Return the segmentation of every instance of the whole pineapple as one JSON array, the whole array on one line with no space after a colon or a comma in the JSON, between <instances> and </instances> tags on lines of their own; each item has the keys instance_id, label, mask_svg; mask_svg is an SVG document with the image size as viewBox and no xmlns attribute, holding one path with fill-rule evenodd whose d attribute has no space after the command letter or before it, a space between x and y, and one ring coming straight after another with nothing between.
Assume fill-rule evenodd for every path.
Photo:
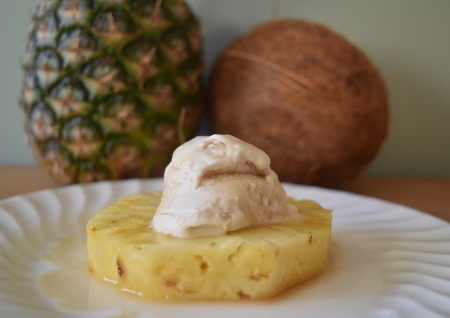
<instances>
[{"instance_id":1,"label":"whole pineapple","mask_svg":"<svg viewBox=\"0 0 450 318\"><path fill-rule=\"evenodd\" d=\"M42 0L33 15L33 21L26 47L23 91L20 103L25 113L25 126L27 139L40 165L63 183L73 183L160 175L177 146L193 134L202 106L200 83L202 68L200 24L183 0Z\"/></svg>"}]
</instances>

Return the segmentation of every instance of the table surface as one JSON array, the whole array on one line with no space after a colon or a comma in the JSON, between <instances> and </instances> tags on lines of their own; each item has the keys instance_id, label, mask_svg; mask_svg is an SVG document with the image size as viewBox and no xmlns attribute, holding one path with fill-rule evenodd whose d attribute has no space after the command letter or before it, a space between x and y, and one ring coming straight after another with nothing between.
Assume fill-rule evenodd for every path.
<instances>
[{"instance_id":1,"label":"table surface","mask_svg":"<svg viewBox=\"0 0 450 318\"><path fill-rule=\"evenodd\" d=\"M404 205L435 216L445 220L450 221L450 178L421 178L387 177L362 176L340 187L341 190L373 197ZM28 167L0 166L0 199L44 189L59 187L60 185L43 171L36 167Z\"/></svg>"}]
</instances>

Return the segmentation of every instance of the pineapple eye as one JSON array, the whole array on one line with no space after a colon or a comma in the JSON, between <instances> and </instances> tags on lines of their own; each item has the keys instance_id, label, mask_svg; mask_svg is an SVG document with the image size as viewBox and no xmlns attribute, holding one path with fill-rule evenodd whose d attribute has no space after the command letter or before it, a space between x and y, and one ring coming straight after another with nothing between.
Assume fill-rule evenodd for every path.
<instances>
[{"instance_id":1,"label":"pineapple eye","mask_svg":"<svg viewBox=\"0 0 450 318\"><path fill-rule=\"evenodd\" d=\"M164 43L170 47L183 46L181 47L186 48L188 44L185 38L185 36L182 30L172 29L164 34L162 39Z\"/></svg>"},{"instance_id":2,"label":"pineapple eye","mask_svg":"<svg viewBox=\"0 0 450 318\"><path fill-rule=\"evenodd\" d=\"M156 77L146 81L145 86L146 91L151 94L158 94L156 93L169 89L172 93L177 89L172 84L170 80L163 77Z\"/></svg>"},{"instance_id":3,"label":"pineapple eye","mask_svg":"<svg viewBox=\"0 0 450 318\"><path fill-rule=\"evenodd\" d=\"M105 142L102 151L110 161L113 170L117 172L117 177L124 178L131 178L139 176L139 165L143 158L143 153L144 145L141 140L132 137L128 135L117 135L112 138L108 138ZM118 263L117 267L119 275L124 274L124 267Z\"/></svg>"},{"instance_id":4,"label":"pineapple eye","mask_svg":"<svg viewBox=\"0 0 450 318\"><path fill-rule=\"evenodd\" d=\"M193 93L199 88L201 84L202 66L198 61L193 58L189 58L184 61L178 65L177 71L180 75L178 83L184 89L188 92Z\"/></svg>"},{"instance_id":5,"label":"pineapple eye","mask_svg":"<svg viewBox=\"0 0 450 318\"><path fill-rule=\"evenodd\" d=\"M58 40L58 48L64 58L64 65L74 64L80 61L84 61L92 55L92 52L98 48L98 43L96 39L93 34L86 30L79 28L68 28L60 33Z\"/></svg>"},{"instance_id":6,"label":"pineapple eye","mask_svg":"<svg viewBox=\"0 0 450 318\"><path fill-rule=\"evenodd\" d=\"M25 73L24 78L24 88L27 90L33 91L38 89L39 87L39 83L37 80L35 72L32 70L28 69Z\"/></svg>"},{"instance_id":7,"label":"pineapple eye","mask_svg":"<svg viewBox=\"0 0 450 318\"><path fill-rule=\"evenodd\" d=\"M37 25L39 30L43 32L48 32L55 33L58 31L59 25L58 17L57 17L56 13L52 12L47 12L47 13L43 15L39 23L35 24Z\"/></svg>"},{"instance_id":8,"label":"pineapple eye","mask_svg":"<svg viewBox=\"0 0 450 318\"><path fill-rule=\"evenodd\" d=\"M158 4L159 0L131 0L130 2L130 6L132 10L142 16L150 16L153 12L154 14L154 10L158 10L158 6L161 4Z\"/></svg>"},{"instance_id":9,"label":"pineapple eye","mask_svg":"<svg viewBox=\"0 0 450 318\"><path fill-rule=\"evenodd\" d=\"M89 101L89 94L88 92L80 80L75 76L68 76L70 77L65 77L54 85L54 86L50 88L49 93L50 97L54 99L59 99L63 100L67 103L78 101Z\"/></svg>"},{"instance_id":10,"label":"pineapple eye","mask_svg":"<svg viewBox=\"0 0 450 318\"><path fill-rule=\"evenodd\" d=\"M80 183L99 181L112 178L113 176L109 167L104 164L98 160L93 161L89 160L83 160L78 162L77 168L77 177Z\"/></svg>"},{"instance_id":11,"label":"pineapple eye","mask_svg":"<svg viewBox=\"0 0 450 318\"><path fill-rule=\"evenodd\" d=\"M81 22L83 18L89 10L92 10L93 6L92 0L62 0L57 11L60 19L61 25L66 26L77 22Z\"/></svg>"},{"instance_id":12,"label":"pineapple eye","mask_svg":"<svg viewBox=\"0 0 450 318\"><path fill-rule=\"evenodd\" d=\"M27 54L25 62L27 63L29 62L31 58L30 57L38 45L37 36L36 32L32 31L29 34L26 44L26 54Z\"/></svg>"},{"instance_id":13,"label":"pineapple eye","mask_svg":"<svg viewBox=\"0 0 450 318\"><path fill-rule=\"evenodd\" d=\"M188 56L187 51L191 50L189 42L185 37L181 30L176 30L172 29L164 34L162 38L163 44L169 57L174 63L178 63L184 60Z\"/></svg>"},{"instance_id":14,"label":"pineapple eye","mask_svg":"<svg viewBox=\"0 0 450 318\"><path fill-rule=\"evenodd\" d=\"M58 12L64 11L65 12L72 11L76 11L82 13L88 12L88 11L94 9L93 0L62 0L60 4L59 3L59 7Z\"/></svg>"},{"instance_id":15,"label":"pineapple eye","mask_svg":"<svg viewBox=\"0 0 450 318\"><path fill-rule=\"evenodd\" d=\"M162 77L157 77L149 80L144 83L144 91L149 94L153 100L157 109L167 109L174 104L176 99L179 95L179 91L176 86L172 84L170 80Z\"/></svg>"},{"instance_id":16,"label":"pineapple eye","mask_svg":"<svg viewBox=\"0 0 450 318\"><path fill-rule=\"evenodd\" d=\"M62 60L60 56L54 50L50 49L46 49L42 51L41 51L36 55L35 60L35 65L36 65L38 69L45 70L52 70L54 71L62 69Z\"/></svg>"},{"instance_id":17,"label":"pineapple eye","mask_svg":"<svg viewBox=\"0 0 450 318\"><path fill-rule=\"evenodd\" d=\"M75 158L86 158L92 156L98 151L102 137L101 128L88 119L83 117L78 116L72 118L65 123L62 127L61 133L62 137L65 141L65 145L71 152Z\"/></svg>"},{"instance_id":18,"label":"pineapple eye","mask_svg":"<svg viewBox=\"0 0 450 318\"><path fill-rule=\"evenodd\" d=\"M167 112L154 112L146 121L143 126L143 130L146 135L152 137L153 143L153 149L159 153L163 153L167 151L171 152L179 145L178 143L176 126L177 124L177 119L171 114ZM166 159L170 159L170 155Z\"/></svg>"},{"instance_id":19,"label":"pineapple eye","mask_svg":"<svg viewBox=\"0 0 450 318\"><path fill-rule=\"evenodd\" d=\"M165 61L164 57L160 50L158 49L158 45L156 40L152 38L146 37L142 37L137 40L127 44L123 50L123 55L130 60L142 64L147 64L162 65Z\"/></svg>"},{"instance_id":20,"label":"pineapple eye","mask_svg":"<svg viewBox=\"0 0 450 318\"><path fill-rule=\"evenodd\" d=\"M45 143L43 147L44 153L46 156L46 158L52 157L52 154L62 154L63 152L61 148L61 145L59 141L55 139L51 139L46 142Z\"/></svg>"},{"instance_id":21,"label":"pineapple eye","mask_svg":"<svg viewBox=\"0 0 450 318\"><path fill-rule=\"evenodd\" d=\"M35 31L35 44L39 46L49 45L53 44L59 27L59 22L57 17L54 12L46 12L42 17L36 24Z\"/></svg>"},{"instance_id":22,"label":"pineapple eye","mask_svg":"<svg viewBox=\"0 0 450 318\"><path fill-rule=\"evenodd\" d=\"M134 22L124 11L117 9L107 9L109 10L102 11L95 16L91 24L104 36L110 38L120 38L124 36L124 34L132 34L136 32L137 28Z\"/></svg>"},{"instance_id":23,"label":"pineapple eye","mask_svg":"<svg viewBox=\"0 0 450 318\"><path fill-rule=\"evenodd\" d=\"M56 135L55 120L55 116L50 107L42 102L33 106L31 111L28 125L28 129L32 136L38 140L43 140L51 137Z\"/></svg>"},{"instance_id":24,"label":"pineapple eye","mask_svg":"<svg viewBox=\"0 0 450 318\"><path fill-rule=\"evenodd\" d=\"M53 5L55 3L48 1L41 1L37 6L35 11L34 16L35 19L39 19L43 17Z\"/></svg>"},{"instance_id":25,"label":"pineapple eye","mask_svg":"<svg viewBox=\"0 0 450 318\"><path fill-rule=\"evenodd\" d=\"M136 138L132 138L131 136L123 135L117 135L112 138L106 139L103 149L104 152L111 156L119 153L126 154L123 152L127 152L129 157L135 159L139 156L139 152L143 146L140 140ZM117 160L121 160L120 156L118 156ZM126 158L121 158L124 159Z\"/></svg>"},{"instance_id":26,"label":"pineapple eye","mask_svg":"<svg viewBox=\"0 0 450 318\"><path fill-rule=\"evenodd\" d=\"M94 36L89 31L79 28L70 28L62 32L58 40L58 48L63 49L68 49L72 48L77 47L85 49L94 50L98 48L98 43Z\"/></svg>"},{"instance_id":27,"label":"pineapple eye","mask_svg":"<svg viewBox=\"0 0 450 318\"><path fill-rule=\"evenodd\" d=\"M166 28L172 22L178 20L171 12L169 8L171 4L168 5L169 0L130 0L130 8L140 16L148 19L149 23L153 26L162 29Z\"/></svg>"},{"instance_id":28,"label":"pineapple eye","mask_svg":"<svg viewBox=\"0 0 450 318\"><path fill-rule=\"evenodd\" d=\"M137 98L135 96L123 94L113 95L106 98L99 103L97 107L97 111L104 126L106 131L111 132L122 132L126 133L137 129L142 123L142 118L146 117L148 111L145 105Z\"/></svg>"},{"instance_id":29,"label":"pineapple eye","mask_svg":"<svg viewBox=\"0 0 450 318\"><path fill-rule=\"evenodd\" d=\"M31 69L26 69L24 74L23 83L22 96L19 101L20 106L22 107L24 111L28 111L32 105L35 101L39 100L40 94L42 89L39 84L35 71Z\"/></svg>"},{"instance_id":30,"label":"pineapple eye","mask_svg":"<svg viewBox=\"0 0 450 318\"><path fill-rule=\"evenodd\" d=\"M122 73L122 68L119 63L114 57L107 57L102 57L96 58L92 60L87 64L83 68L82 73L86 76L96 79L102 79L107 77L109 82L113 78L117 78L117 74ZM108 84L107 82L104 84Z\"/></svg>"},{"instance_id":31,"label":"pineapple eye","mask_svg":"<svg viewBox=\"0 0 450 318\"><path fill-rule=\"evenodd\" d=\"M185 1L175 0L170 0L166 2L168 3L171 2L170 5L171 8L174 14L178 16L178 18L183 19L188 18L186 17L191 16L191 14L187 6L186 5Z\"/></svg>"}]
</instances>

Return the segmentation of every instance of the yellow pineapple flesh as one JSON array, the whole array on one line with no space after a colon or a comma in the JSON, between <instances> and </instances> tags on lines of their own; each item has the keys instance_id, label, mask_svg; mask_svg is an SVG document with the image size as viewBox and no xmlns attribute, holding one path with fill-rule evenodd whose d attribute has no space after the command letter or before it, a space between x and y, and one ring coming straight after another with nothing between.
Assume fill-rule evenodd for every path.
<instances>
[{"instance_id":1,"label":"yellow pineapple flesh","mask_svg":"<svg viewBox=\"0 0 450 318\"><path fill-rule=\"evenodd\" d=\"M324 209L312 201L292 201L303 216L300 220L279 224L256 227L230 232L225 235L193 238L179 238L155 232L148 226L160 202L161 192L130 195L101 210L91 218L87 225L87 234L88 262L91 272L103 279L114 282L120 288L140 295L144 298L154 300L202 300L211 299L230 300L243 298L254 299L261 299L273 296L292 286L308 279L320 273L326 264L331 232L331 211Z\"/></svg>"}]
</instances>

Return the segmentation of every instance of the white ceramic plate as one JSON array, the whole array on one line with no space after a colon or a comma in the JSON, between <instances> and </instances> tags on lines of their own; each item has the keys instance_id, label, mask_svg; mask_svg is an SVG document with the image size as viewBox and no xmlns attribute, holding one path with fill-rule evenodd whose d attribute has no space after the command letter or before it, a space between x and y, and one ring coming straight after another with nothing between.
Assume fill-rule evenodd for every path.
<instances>
[{"instance_id":1,"label":"white ceramic plate","mask_svg":"<svg viewBox=\"0 0 450 318\"><path fill-rule=\"evenodd\" d=\"M88 220L96 211L122 196L134 193L162 189L162 179L107 182L70 186L13 197L0 202L0 317L172 317L217 317L318 317L369 317L373 318L390 317L450 317L450 224L415 210L372 198L321 188L284 184L289 196L315 200L323 206L334 210L333 229L330 264L324 273L270 301L208 302L197 302L185 304L155 304L143 302L91 277L86 269L86 260L84 228Z\"/></svg>"}]
</instances>

